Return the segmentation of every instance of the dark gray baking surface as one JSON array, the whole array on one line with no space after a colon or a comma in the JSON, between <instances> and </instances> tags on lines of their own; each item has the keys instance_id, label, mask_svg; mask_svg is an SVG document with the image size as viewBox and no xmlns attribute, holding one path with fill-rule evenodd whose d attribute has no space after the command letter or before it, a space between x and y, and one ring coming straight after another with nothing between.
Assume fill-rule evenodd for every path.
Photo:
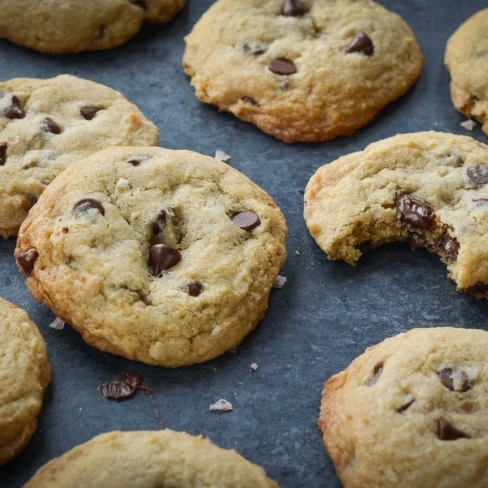
<instances>
[{"instance_id":1,"label":"dark gray baking surface","mask_svg":"<svg viewBox=\"0 0 488 488\"><path fill-rule=\"evenodd\" d=\"M149 400L141 391L135 399L119 403L105 401L96 390L99 383L117 377L128 369L139 371L153 390L166 427L210 437L217 445L236 449L248 459L259 464L284 487L339 487L333 467L324 451L316 424L322 384L329 376L343 369L369 345L415 326L455 325L487 328L488 302L457 294L440 259L425 252L412 252L407 245L393 244L365 255L356 269L343 263L329 263L310 237L302 217L302 192L315 168L346 153L360 150L373 141L404 132L432 130L469 134L458 125L464 118L453 109L448 92L449 76L442 64L445 42L454 29L471 14L486 6L486 0L446 0L439 2L424 0L383 0L379 2L402 15L415 32L427 60L419 82L404 98L389 107L371 124L353 136L327 143L287 145L263 134L253 126L198 102L180 66L184 48L183 37L212 1L190 0L190 4L168 27L147 27L127 45L111 51L67 56L47 56L0 41L0 80L15 77L49 77L66 72L111 85L137 104L161 129L160 145L170 148L184 148L211 155L219 148L232 155L231 164L269 192L283 210L289 226L288 250L289 258L282 272L289 280L284 290L273 290L266 319L238 348L238 354L229 354L209 363L177 370L151 367L99 352L83 342L78 334L68 327L60 332L47 328L54 315L31 298L12 258L15 240L0 241L0 296L27 310L46 338L53 369L53 378L39 422L39 428L28 448L15 460L0 470L0 487L20 487L43 463L100 433L116 429L137 430L158 428ZM228 414L210 414L208 406L221 397L233 402L235 411ZM473 137L487 142L478 125ZM260 365L257 373L249 370L253 361Z\"/></svg>"}]
</instances>

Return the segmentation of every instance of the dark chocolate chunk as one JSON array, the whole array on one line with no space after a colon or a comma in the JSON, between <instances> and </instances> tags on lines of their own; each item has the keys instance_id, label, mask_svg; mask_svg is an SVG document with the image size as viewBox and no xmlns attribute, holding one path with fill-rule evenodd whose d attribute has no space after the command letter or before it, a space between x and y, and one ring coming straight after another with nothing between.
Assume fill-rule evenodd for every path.
<instances>
[{"instance_id":1,"label":"dark chocolate chunk","mask_svg":"<svg viewBox=\"0 0 488 488\"><path fill-rule=\"evenodd\" d=\"M97 200L89 198L80 200L74 207L74 212L76 216L80 215L87 214L90 209L95 209L103 216L105 215L105 211L103 205Z\"/></svg>"},{"instance_id":2,"label":"dark chocolate chunk","mask_svg":"<svg viewBox=\"0 0 488 488\"><path fill-rule=\"evenodd\" d=\"M166 209L162 209L159 213L156 219L156 221L152 226L152 231L154 235L159 235L165 225L167 220L168 210Z\"/></svg>"},{"instance_id":3,"label":"dark chocolate chunk","mask_svg":"<svg viewBox=\"0 0 488 488\"><path fill-rule=\"evenodd\" d=\"M356 35L353 39L349 45L346 50L347 53L361 53L370 56L374 54L374 46L372 41L366 33L362 32Z\"/></svg>"},{"instance_id":4,"label":"dark chocolate chunk","mask_svg":"<svg viewBox=\"0 0 488 488\"><path fill-rule=\"evenodd\" d=\"M242 100L243 102L254 106L259 106L259 105L253 98L249 97L245 96L247 97L243 97Z\"/></svg>"},{"instance_id":5,"label":"dark chocolate chunk","mask_svg":"<svg viewBox=\"0 0 488 488\"><path fill-rule=\"evenodd\" d=\"M447 230L435 241L435 247L444 253L447 260L454 261L457 259L459 248L459 243L456 238L450 236Z\"/></svg>"},{"instance_id":6,"label":"dark chocolate chunk","mask_svg":"<svg viewBox=\"0 0 488 488\"><path fill-rule=\"evenodd\" d=\"M454 391L465 392L471 389L473 385L467 375L463 372L459 373L461 374L462 385L460 385L460 388L456 389L454 385L453 372L452 368L443 368L439 373L439 377L443 385L449 389L449 390Z\"/></svg>"},{"instance_id":7,"label":"dark chocolate chunk","mask_svg":"<svg viewBox=\"0 0 488 488\"><path fill-rule=\"evenodd\" d=\"M450 423L443 419L437 420L437 433L439 440L452 441L462 438L470 438L470 436L455 427Z\"/></svg>"},{"instance_id":8,"label":"dark chocolate chunk","mask_svg":"<svg viewBox=\"0 0 488 488\"><path fill-rule=\"evenodd\" d=\"M44 120L44 123L46 130L52 133L57 135L61 133L61 129L59 125L50 118L49 117Z\"/></svg>"},{"instance_id":9,"label":"dark chocolate chunk","mask_svg":"<svg viewBox=\"0 0 488 488\"><path fill-rule=\"evenodd\" d=\"M137 388L143 385L143 376L136 372L125 372L119 379L119 380L124 382L134 388Z\"/></svg>"},{"instance_id":10,"label":"dark chocolate chunk","mask_svg":"<svg viewBox=\"0 0 488 488\"><path fill-rule=\"evenodd\" d=\"M478 185L483 185L488 183L488 165L474 165L467 168L467 175L469 179L473 184Z\"/></svg>"},{"instance_id":11,"label":"dark chocolate chunk","mask_svg":"<svg viewBox=\"0 0 488 488\"><path fill-rule=\"evenodd\" d=\"M158 277L161 277L164 270L166 270L176 265L181 261L182 257L179 251L164 244L156 244L151 246L150 253L150 257L154 275Z\"/></svg>"},{"instance_id":12,"label":"dark chocolate chunk","mask_svg":"<svg viewBox=\"0 0 488 488\"><path fill-rule=\"evenodd\" d=\"M69 232L69 228L67 227L63 227L62 230L63 233L67 233Z\"/></svg>"},{"instance_id":13,"label":"dark chocolate chunk","mask_svg":"<svg viewBox=\"0 0 488 488\"><path fill-rule=\"evenodd\" d=\"M367 386L373 386L378 380L382 373L383 369L383 363L379 363L375 365L373 372L368 379L366 383Z\"/></svg>"},{"instance_id":14,"label":"dark chocolate chunk","mask_svg":"<svg viewBox=\"0 0 488 488\"><path fill-rule=\"evenodd\" d=\"M396 410L399 413L401 413L405 411L415 402L415 398L412 399L400 407Z\"/></svg>"},{"instance_id":15,"label":"dark chocolate chunk","mask_svg":"<svg viewBox=\"0 0 488 488\"><path fill-rule=\"evenodd\" d=\"M3 143L1 144L0 145L0 166L2 166L6 163L7 157L7 153L8 145L7 143Z\"/></svg>"},{"instance_id":16,"label":"dark chocolate chunk","mask_svg":"<svg viewBox=\"0 0 488 488\"><path fill-rule=\"evenodd\" d=\"M193 284L189 284L186 289L188 294L191 296L196 297L200 295L203 289L201 285L197 283L191 283Z\"/></svg>"},{"instance_id":17,"label":"dark chocolate chunk","mask_svg":"<svg viewBox=\"0 0 488 488\"><path fill-rule=\"evenodd\" d=\"M488 293L488 283L485 283L479 282L474 285L469 287L467 287L461 290L462 292L475 295L480 294L484 294Z\"/></svg>"},{"instance_id":18,"label":"dark chocolate chunk","mask_svg":"<svg viewBox=\"0 0 488 488\"><path fill-rule=\"evenodd\" d=\"M4 116L10 119L22 119L25 117L25 113L21 106L19 101L15 94L12 98L11 105L4 110Z\"/></svg>"},{"instance_id":19,"label":"dark chocolate chunk","mask_svg":"<svg viewBox=\"0 0 488 488\"><path fill-rule=\"evenodd\" d=\"M284 0L283 6L281 11L282 15L289 16L300 16L306 13L307 10L303 3L298 0Z\"/></svg>"},{"instance_id":20,"label":"dark chocolate chunk","mask_svg":"<svg viewBox=\"0 0 488 488\"><path fill-rule=\"evenodd\" d=\"M401 223L410 229L417 230L424 232L428 230L435 216L433 209L430 205L420 201L405 193L398 193L395 197L396 208L400 218Z\"/></svg>"},{"instance_id":21,"label":"dark chocolate chunk","mask_svg":"<svg viewBox=\"0 0 488 488\"><path fill-rule=\"evenodd\" d=\"M15 252L15 257L19 266L20 266L23 271L25 275L30 276L34 267L34 265L39 255L37 249L30 249L26 251Z\"/></svg>"},{"instance_id":22,"label":"dark chocolate chunk","mask_svg":"<svg viewBox=\"0 0 488 488\"><path fill-rule=\"evenodd\" d=\"M291 60L284 58L278 58L271 61L268 66L271 71L276 74L281 75L289 75L293 74L297 72L297 68L295 64Z\"/></svg>"},{"instance_id":23,"label":"dark chocolate chunk","mask_svg":"<svg viewBox=\"0 0 488 488\"><path fill-rule=\"evenodd\" d=\"M130 385L120 380L114 380L102 384L97 388L103 396L107 399L112 400L123 400L131 398L136 394L137 388Z\"/></svg>"},{"instance_id":24,"label":"dark chocolate chunk","mask_svg":"<svg viewBox=\"0 0 488 488\"><path fill-rule=\"evenodd\" d=\"M130 163L131 165L136 167L140 165L141 163L141 161L137 159L132 159L128 161L129 165Z\"/></svg>"},{"instance_id":25,"label":"dark chocolate chunk","mask_svg":"<svg viewBox=\"0 0 488 488\"><path fill-rule=\"evenodd\" d=\"M251 231L259 225L260 225L260 220L257 214L253 212L249 211L244 211L233 215L232 218L233 223L240 228L247 231Z\"/></svg>"},{"instance_id":26,"label":"dark chocolate chunk","mask_svg":"<svg viewBox=\"0 0 488 488\"><path fill-rule=\"evenodd\" d=\"M91 120L96 116L99 111L104 109L93 107L84 107L80 108L80 113L85 119L90 121Z\"/></svg>"}]
</instances>

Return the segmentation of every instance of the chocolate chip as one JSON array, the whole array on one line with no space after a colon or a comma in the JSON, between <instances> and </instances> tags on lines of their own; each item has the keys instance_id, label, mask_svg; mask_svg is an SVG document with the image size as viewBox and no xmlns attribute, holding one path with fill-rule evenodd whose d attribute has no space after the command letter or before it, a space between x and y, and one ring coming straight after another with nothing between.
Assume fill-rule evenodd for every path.
<instances>
[{"instance_id":1,"label":"chocolate chip","mask_svg":"<svg viewBox=\"0 0 488 488\"><path fill-rule=\"evenodd\" d=\"M474 285L469 287L467 287L461 290L462 292L475 295L482 294L487 294L488 292L488 283L485 283L479 282Z\"/></svg>"},{"instance_id":2,"label":"chocolate chip","mask_svg":"<svg viewBox=\"0 0 488 488\"><path fill-rule=\"evenodd\" d=\"M293 74L297 72L297 68L295 64L291 60L284 58L278 58L271 61L268 66L271 71L276 74L281 75L289 75Z\"/></svg>"},{"instance_id":3,"label":"chocolate chip","mask_svg":"<svg viewBox=\"0 0 488 488\"><path fill-rule=\"evenodd\" d=\"M150 253L150 257L154 275L158 277L161 277L164 270L166 270L176 265L181 261L182 257L179 251L164 244L155 244L151 246Z\"/></svg>"},{"instance_id":4,"label":"chocolate chip","mask_svg":"<svg viewBox=\"0 0 488 488\"><path fill-rule=\"evenodd\" d=\"M193 284L189 284L186 288L187 293L191 296L196 297L200 295L203 289L201 285L197 283L191 283Z\"/></svg>"},{"instance_id":5,"label":"chocolate chip","mask_svg":"<svg viewBox=\"0 0 488 488\"><path fill-rule=\"evenodd\" d=\"M281 13L286 16L300 16L306 13L307 11L306 7L298 0L285 0L282 7Z\"/></svg>"},{"instance_id":6,"label":"chocolate chip","mask_svg":"<svg viewBox=\"0 0 488 488\"><path fill-rule=\"evenodd\" d=\"M12 98L11 105L4 110L4 116L10 119L22 119L25 117L25 113L22 108L18 99L15 95Z\"/></svg>"},{"instance_id":7,"label":"chocolate chip","mask_svg":"<svg viewBox=\"0 0 488 488\"><path fill-rule=\"evenodd\" d=\"M147 9L147 5L146 0L131 0L131 3L134 5L139 7L143 9Z\"/></svg>"},{"instance_id":8,"label":"chocolate chip","mask_svg":"<svg viewBox=\"0 0 488 488\"><path fill-rule=\"evenodd\" d=\"M2 166L6 163L7 157L7 153L8 145L7 143L3 143L1 144L0 145L0 166Z\"/></svg>"},{"instance_id":9,"label":"chocolate chip","mask_svg":"<svg viewBox=\"0 0 488 488\"><path fill-rule=\"evenodd\" d=\"M401 413L405 411L415 402L415 398L412 399L400 407L396 410L399 413Z\"/></svg>"},{"instance_id":10,"label":"chocolate chip","mask_svg":"<svg viewBox=\"0 0 488 488\"><path fill-rule=\"evenodd\" d=\"M379 363L375 365L373 372L368 379L366 383L367 386L373 386L378 380L382 373L383 369L383 363Z\"/></svg>"},{"instance_id":11,"label":"chocolate chip","mask_svg":"<svg viewBox=\"0 0 488 488\"><path fill-rule=\"evenodd\" d=\"M462 438L470 438L470 436L455 427L450 423L443 419L437 420L437 435L440 440L453 441Z\"/></svg>"},{"instance_id":12,"label":"chocolate chip","mask_svg":"<svg viewBox=\"0 0 488 488\"><path fill-rule=\"evenodd\" d=\"M61 133L61 129L59 125L50 118L45 118L44 123L46 130L56 135Z\"/></svg>"},{"instance_id":13,"label":"chocolate chip","mask_svg":"<svg viewBox=\"0 0 488 488\"><path fill-rule=\"evenodd\" d=\"M157 220L152 226L152 231L154 235L159 235L161 231L164 227L166 223L167 219L168 211L167 209L162 209L159 213L156 220Z\"/></svg>"},{"instance_id":14,"label":"chocolate chip","mask_svg":"<svg viewBox=\"0 0 488 488\"><path fill-rule=\"evenodd\" d=\"M236 226L246 231L250 231L257 227L260 223L260 219L254 212L248 211L244 211L233 215L231 219Z\"/></svg>"},{"instance_id":15,"label":"chocolate chip","mask_svg":"<svg viewBox=\"0 0 488 488\"><path fill-rule=\"evenodd\" d=\"M457 373L461 375L460 381L461 379L462 384L455 388L453 374L457 374L450 368L443 368L439 373L439 377L443 385L452 391L466 392L472 388L472 384L468 376L463 372Z\"/></svg>"},{"instance_id":16,"label":"chocolate chip","mask_svg":"<svg viewBox=\"0 0 488 488\"><path fill-rule=\"evenodd\" d=\"M67 227L63 227L62 230L63 233L67 233L69 232L69 228Z\"/></svg>"},{"instance_id":17,"label":"chocolate chip","mask_svg":"<svg viewBox=\"0 0 488 488\"><path fill-rule=\"evenodd\" d=\"M474 165L467 168L467 175L469 179L473 184L478 185L483 185L488 183L488 165Z\"/></svg>"},{"instance_id":18,"label":"chocolate chip","mask_svg":"<svg viewBox=\"0 0 488 488\"><path fill-rule=\"evenodd\" d=\"M125 372L119 379L134 388L137 388L143 385L143 376L136 372Z\"/></svg>"},{"instance_id":19,"label":"chocolate chip","mask_svg":"<svg viewBox=\"0 0 488 488\"><path fill-rule=\"evenodd\" d=\"M83 215L88 213L92 209L96 210L103 216L105 215L105 211L103 205L97 200L88 198L80 200L75 206L74 209L75 216Z\"/></svg>"},{"instance_id":20,"label":"chocolate chip","mask_svg":"<svg viewBox=\"0 0 488 488\"><path fill-rule=\"evenodd\" d=\"M434 246L445 254L446 259L453 261L457 259L459 248L459 243L456 238L450 236L447 230L435 241Z\"/></svg>"},{"instance_id":21,"label":"chocolate chip","mask_svg":"<svg viewBox=\"0 0 488 488\"><path fill-rule=\"evenodd\" d=\"M93 107L82 107L80 110L80 114L87 120L91 120L96 116L99 111L104 109Z\"/></svg>"},{"instance_id":22,"label":"chocolate chip","mask_svg":"<svg viewBox=\"0 0 488 488\"><path fill-rule=\"evenodd\" d=\"M370 56L374 54L374 46L372 41L368 35L362 32L356 35L351 42L347 48L345 53L361 53Z\"/></svg>"},{"instance_id":23,"label":"chocolate chip","mask_svg":"<svg viewBox=\"0 0 488 488\"><path fill-rule=\"evenodd\" d=\"M406 193L398 193L395 197L396 208L400 218L401 223L410 229L419 230L425 232L430 226L435 215L431 206L414 198Z\"/></svg>"},{"instance_id":24,"label":"chocolate chip","mask_svg":"<svg viewBox=\"0 0 488 488\"><path fill-rule=\"evenodd\" d=\"M128 164L130 164L135 167L139 166L141 163L141 161L137 159L132 159L128 161Z\"/></svg>"},{"instance_id":25,"label":"chocolate chip","mask_svg":"<svg viewBox=\"0 0 488 488\"><path fill-rule=\"evenodd\" d=\"M138 388L135 388L121 380L114 380L101 384L98 388L99 392L107 399L112 400L123 400L131 398L136 394Z\"/></svg>"},{"instance_id":26,"label":"chocolate chip","mask_svg":"<svg viewBox=\"0 0 488 488\"><path fill-rule=\"evenodd\" d=\"M259 105L253 98L249 97L245 96L247 97L243 97L242 100L243 102L254 106L259 106Z\"/></svg>"},{"instance_id":27,"label":"chocolate chip","mask_svg":"<svg viewBox=\"0 0 488 488\"><path fill-rule=\"evenodd\" d=\"M34 267L34 265L39 255L37 249L28 249L30 250L17 252L14 254L18 264L22 269L25 275L30 276Z\"/></svg>"}]
</instances>

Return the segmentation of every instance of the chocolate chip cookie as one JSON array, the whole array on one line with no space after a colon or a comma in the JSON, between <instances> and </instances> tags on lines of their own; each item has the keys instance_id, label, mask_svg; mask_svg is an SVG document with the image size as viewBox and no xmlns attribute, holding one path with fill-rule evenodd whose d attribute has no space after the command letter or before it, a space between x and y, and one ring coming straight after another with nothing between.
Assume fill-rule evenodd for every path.
<instances>
[{"instance_id":1,"label":"chocolate chip cookie","mask_svg":"<svg viewBox=\"0 0 488 488\"><path fill-rule=\"evenodd\" d=\"M329 379L324 385L319 423L323 433L323 440L344 488L397 488L402 487L485 488L488 484L488 427L486 419L488 408L488 370L486 360L488 352L488 333L482 330L446 328L415 329L388 339L375 346L369 348L343 371Z\"/></svg>"},{"instance_id":2,"label":"chocolate chip cookie","mask_svg":"<svg viewBox=\"0 0 488 488\"><path fill-rule=\"evenodd\" d=\"M455 108L468 117L476 119L483 124L482 130L488 135L488 8L472 16L460 26L448 41L445 56L445 63L451 75L451 95Z\"/></svg>"},{"instance_id":3,"label":"chocolate chip cookie","mask_svg":"<svg viewBox=\"0 0 488 488\"><path fill-rule=\"evenodd\" d=\"M418 77L423 65L423 58L413 33L400 17L369 0L218 0L203 16L186 39L186 51L182 62L200 100L218 106L220 110L230 111L243 120L254 123L263 131L286 142L330 140L340 135L349 135L368 122L386 105L406 92Z\"/></svg>"},{"instance_id":4,"label":"chocolate chip cookie","mask_svg":"<svg viewBox=\"0 0 488 488\"><path fill-rule=\"evenodd\" d=\"M136 34L144 22L161 23L170 21L183 6L187 0L65 0L61 2L57 0L44 0L40 3L29 0L1 0L0 36L22 46L50 53L69 53L109 49L123 44Z\"/></svg>"},{"instance_id":5,"label":"chocolate chip cookie","mask_svg":"<svg viewBox=\"0 0 488 488\"><path fill-rule=\"evenodd\" d=\"M171 151L159 148L120 148L106 150L69 166L45 191L22 226L17 243L16 258L20 269L27 277L27 285L34 296L52 309L57 315L80 331L86 341L100 349L151 364L175 367L208 360L234 347L253 329L264 316L271 287L285 259L286 224L282 213L267 194L235 169L212 158L186 151Z\"/></svg>"},{"instance_id":6,"label":"chocolate chip cookie","mask_svg":"<svg viewBox=\"0 0 488 488\"><path fill-rule=\"evenodd\" d=\"M400 135L372 144L364 151L347 155L319 169L308 183L305 194L305 219L312 236L331 260L343 260L354 266L362 254L365 245L375 247L391 241L410 241L414 248L422 247L439 255L447 265L449 277L456 282L458 290L479 297L488 297L488 250L485 244L488 232L488 147L468 137L432 132Z\"/></svg>"},{"instance_id":7,"label":"chocolate chip cookie","mask_svg":"<svg viewBox=\"0 0 488 488\"><path fill-rule=\"evenodd\" d=\"M142 115L136 106L130 103L118 92L106 86L72 76L63 75L47 80L20 78L0 83L0 235L5 238L16 235L29 210L50 182L71 163L108 147L120 145L145 146L156 145L158 138L158 129Z\"/></svg>"},{"instance_id":8,"label":"chocolate chip cookie","mask_svg":"<svg viewBox=\"0 0 488 488\"><path fill-rule=\"evenodd\" d=\"M45 390L50 382L50 367L45 344L36 326L29 318L27 313L7 301L0 299L0 380L1 384L0 393L0 466L6 463L19 454L29 442L37 427L37 418L40 412Z\"/></svg>"},{"instance_id":9,"label":"chocolate chip cookie","mask_svg":"<svg viewBox=\"0 0 488 488\"><path fill-rule=\"evenodd\" d=\"M207 439L169 430L162 431L112 432L100 435L51 461L41 468L23 488L70 488L74 486L97 488L166 487L189 488L211 487L218 488L278 488L277 484L267 476L262 468L249 462L233 450L227 450L216 446Z\"/></svg>"}]
</instances>

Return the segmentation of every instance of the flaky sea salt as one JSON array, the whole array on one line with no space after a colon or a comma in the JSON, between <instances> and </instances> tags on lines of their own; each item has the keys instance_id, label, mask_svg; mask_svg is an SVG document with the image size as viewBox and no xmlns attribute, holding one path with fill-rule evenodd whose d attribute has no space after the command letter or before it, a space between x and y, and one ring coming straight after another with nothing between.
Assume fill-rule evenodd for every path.
<instances>
[{"instance_id":1,"label":"flaky sea salt","mask_svg":"<svg viewBox=\"0 0 488 488\"><path fill-rule=\"evenodd\" d=\"M278 289L282 289L285 285L287 281L287 278L283 276L279 275L278 275L273 284L272 287Z\"/></svg>"},{"instance_id":2,"label":"flaky sea salt","mask_svg":"<svg viewBox=\"0 0 488 488\"><path fill-rule=\"evenodd\" d=\"M473 131L477 124L472 120L465 120L467 121L463 121L460 125L464 128L469 131Z\"/></svg>"},{"instance_id":3,"label":"flaky sea salt","mask_svg":"<svg viewBox=\"0 0 488 488\"><path fill-rule=\"evenodd\" d=\"M216 150L215 157L215 159L220 160L218 161L227 162L229 159L230 161L231 156L221 150Z\"/></svg>"},{"instance_id":4,"label":"flaky sea salt","mask_svg":"<svg viewBox=\"0 0 488 488\"><path fill-rule=\"evenodd\" d=\"M218 401L211 405L210 404L209 411L228 412L233 411L233 407L231 403L228 401L224 399L219 399Z\"/></svg>"},{"instance_id":5,"label":"flaky sea salt","mask_svg":"<svg viewBox=\"0 0 488 488\"><path fill-rule=\"evenodd\" d=\"M258 366L257 363L252 363L250 366L250 367L252 371L256 371L258 370Z\"/></svg>"},{"instance_id":6,"label":"flaky sea salt","mask_svg":"<svg viewBox=\"0 0 488 488\"><path fill-rule=\"evenodd\" d=\"M49 327L56 330L60 330L64 329L65 323L63 320L57 317L56 318L50 325L49 323Z\"/></svg>"}]
</instances>

